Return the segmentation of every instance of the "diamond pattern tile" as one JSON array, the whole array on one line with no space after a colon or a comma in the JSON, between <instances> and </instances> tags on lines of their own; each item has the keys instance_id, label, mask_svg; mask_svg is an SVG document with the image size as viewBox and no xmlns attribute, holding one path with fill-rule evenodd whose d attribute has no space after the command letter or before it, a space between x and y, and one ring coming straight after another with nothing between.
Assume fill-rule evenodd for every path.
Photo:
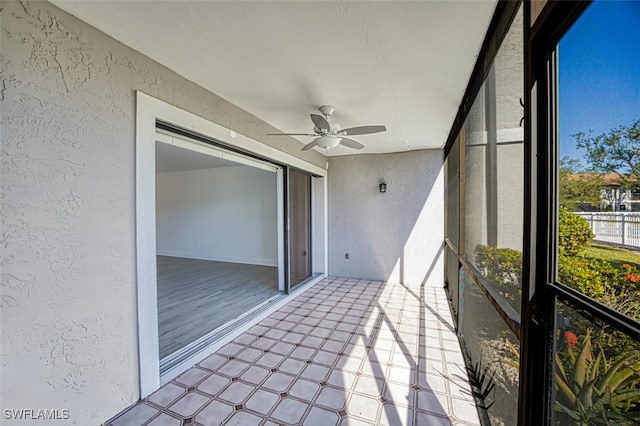
<instances>
[{"instance_id":1,"label":"diamond pattern tile","mask_svg":"<svg viewBox=\"0 0 640 426\"><path fill-rule=\"evenodd\" d=\"M323 387L315 403L328 408L336 409L340 409L345 406L347 394L343 390L332 387Z\"/></svg>"},{"instance_id":2,"label":"diamond pattern tile","mask_svg":"<svg viewBox=\"0 0 640 426\"><path fill-rule=\"evenodd\" d=\"M298 424L302 418L309 406L309 404L295 400L286 398L281 400L271 416L275 419L289 424Z\"/></svg>"},{"instance_id":3,"label":"diamond pattern tile","mask_svg":"<svg viewBox=\"0 0 640 426\"><path fill-rule=\"evenodd\" d=\"M241 382L235 382L230 385L225 391L220 394L220 399L231 403L236 404L240 403L246 399L255 389L253 386L245 384Z\"/></svg>"},{"instance_id":4,"label":"diamond pattern tile","mask_svg":"<svg viewBox=\"0 0 640 426\"><path fill-rule=\"evenodd\" d=\"M231 426L257 426L263 421L262 417L242 411L239 411L232 415L232 416L224 425Z\"/></svg>"},{"instance_id":5,"label":"diamond pattern tile","mask_svg":"<svg viewBox=\"0 0 640 426\"><path fill-rule=\"evenodd\" d=\"M415 294L421 294L421 288L375 281L330 277L306 289L301 289L295 298L145 399L106 422L105 426L170 425L283 425L287 424L322 425L480 425L455 330L452 325L445 293L442 288L424 288L425 300L417 300Z\"/></svg>"},{"instance_id":6,"label":"diamond pattern tile","mask_svg":"<svg viewBox=\"0 0 640 426\"><path fill-rule=\"evenodd\" d=\"M295 377L290 375L285 374L278 372L273 372L267 379L263 384L263 387L274 391L281 392L287 390L291 383L294 381Z\"/></svg>"},{"instance_id":7,"label":"diamond pattern tile","mask_svg":"<svg viewBox=\"0 0 640 426\"><path fill-rule=\"evenodd\" d=\"M215 400L210 403L201 411L195 416L195 420L199 423L205 425L209 425L222 424L226 418L227 418L234 412L233 407L224 403Z\"/></svg>"},{"instance_id":8,"label":"diamond pattern tile","mask_svg":"<svg viewBox=\"0 0 640 426\"><path fill-rule=\"evenodd\" d=\"M361 376L357 378L355 387L353 391L369 396L376 397L382 394L382 389L384 385L384 380L366 376Z\"/></svg>"},{"instance_id":9,"label":"diamond pattern tile","mask_svg":"<svg viewBox=\"0 0 640 426\"><path fill-rule=\"evenodd\" d=\"M307 426L334 426L339 423L340 418L338 414L334 411L327 410L316 406L311 408L311 409L305 420L304 425Z\"/></svg>"},{"instance_id":10,"label":"diamond pattern tile","mask_svg":"<svg viewBox=\"0 0 640 426\"><path fill-rule=\"evenodd\" d=\"M249 364L239 360L234 359L229 361L223 366L217 370L217 372L225 375L231 377L237 376L249 367Z\"/></svg>"},{"instance_id":11,"label":"diamond pattern tile","mask_svg":"<svg viewBox=\"0 0 640 426\"><path fill-rule=\"evenodd\" d=\"M296 397L302 400L311 401L314 397L320 388L320 385L314 382L308 380L302 379L297 379L294 383L289 392L289 395Z\"/></svg>"},{"instance_id":12,"label":"diamond pattern tile","mask_svg":"<svg viewBox=\"0 0 640 426\"><path fill-rule=\"evenodd\" d=\"M252 348L246 348L238 354L237 358L240 360L247 362L252 362L259 358L263 353L262 351Z\"/></svg>"},{"instance_id":13,"label":"diamond pattern tile","mask_svg":"<svg viewBox=\"0 0 640 426\"><path fill-rule=\"evenodd\" d=\"M198 365L201 367L210 370L215 370L223 364L227 362L227 357L223 356L219 354L213 354L204 360ZM243 334L243 336L247 336L247 334Z\"/></svg>"},{"instance_id":14,"label":"diamond pattern tile","mask_svg":"<svg viewBox=\"0 0 640 426\"><path fill-rule=\"evenodd\" d=\"M170 406L171 411L178 414L182 416L191 416L209 402L209 398L203 395L194 392L190 392L183 397L179 399L176 403Z\"/></svg>"},{"instance_id":15,"label":"diamond pattern tile","mask_svg":"<svg viewBox=\"0 0 640 426\"><path fill-rule=\"evenodd\" d=\"M314 364L309 364L305 369L301 375L303 377L317 382L321 382L327 378L331 368L323 366Z\"/></svg>"},{"instance_id":16,"label":"diamond pattern tile","mask_svg":"<svg viewBox=\"0 0 640 426\"><path fill-rule=\"evenodd\" d=\"M265 415L272 410L272 409L280 399L279 395L268 391L259 389L246 403L246 407L251 410L255 411L261 414Z\"/></svg>"},{"instance_id":17,"label":"diamond pattern tile","mask_svg":"<svg viewBox=\"0 0 640 426\"><path fill-rule=\"evenodd\" d=\"M385 426L409 426L414 425L414 410L408 407L396 406L398 405L385 403L382 407L380 417L379 424ZM417 425L432 425L432 423L415 423Z\"/></svg>"},{"instance_id":18,"label":"diamond pattern tile","mask_svg":"<svg viewBox=\"0 0 640 426\"><path fill-rule=\"evenodd\" d=\"M352 395L347 407L347 412L350 414L372 422L376 421L380 404L378 399L372 397L355 394Z\"/></svg>"},{"instance_id":19,"label":"diamond pattern tile","mask_svg":"<svg viewBox=\"0 0 640 426\"><path fill-rule=\"evenodd\" d=\"M138 425L142 425L158 413L157 410L143 403L140 403L128 409L110 422L109 424L115 426Z\"/></svg>"},{"instance_id":20,"label":"diamond pattern tile","mask_svg":"<svg viewBox=\"0 0 640 426\"><path fill-rule=\"evenodd\" d=\"M183 385L189 386L193 386L195 385L209 375L210 373L204 370L197 368L191 368L174 380Z\"/></svg>"},{"instance_id":21,"label":"diamond pattern tile","mask_svg":"<svg viewBox=\"0 0 640 426\"><path fill-rule=\"evenodd\" d=\"M168 383L168 384L160 389L150 396L149 396L148 400L158 405L163 406L167 406L176 400L186 392L185 388L172 383Z\"/></svg>"},{"instance_id":22,"label":"diamond pattern tile","mask_svg":"<svg viewBox=\"0 0 640 426\"><path fill-rule=\"evenodd\" d=\"M148 425L151 426L181 426L182 422L176 418L163 413L161 413L158 417L154 418Z\"/></svg>"}]
</instances>

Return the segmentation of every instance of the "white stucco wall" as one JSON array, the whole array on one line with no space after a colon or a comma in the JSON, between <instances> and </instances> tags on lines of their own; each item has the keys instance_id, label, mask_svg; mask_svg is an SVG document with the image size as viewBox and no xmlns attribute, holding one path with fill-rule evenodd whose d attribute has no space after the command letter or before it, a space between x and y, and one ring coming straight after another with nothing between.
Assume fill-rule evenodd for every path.
<instances>
[{"instance_id":1,"label":"white stucco wall","mask_svg":"<svg viewBox=\"0 0 640 426\"><path fill-rule=\"evenodd\" d=\"M439 150L431 150L391 154L341 156L330 158L328 179L329 207L329 274L334 275L400 282L411 285L424 283L428 286L443 286L444 190L443 183L443 152ZM387 193L379 193L378 185L381 178L387 183ZM345 259L345 253L349 253L349 259Z\"/></svg>"},{"instance_id":2,"label":"white stucco wall","mask_svg":"<svg viewBox=\"0 0 640 426\"><path fill-rule=\"evenodd\" d=\"M136 89L319 166L324 167L324 157L316 152L300 153L300 143L292 139L267 140L264 135L275 129L46 2L3 1L1 14L0 97L2 110L1 145L2 234L0 408L67 409L71 418L63 424L100 424L135 401L139 395L135 262L135 93ZM3 418L2 424L32 424L27 421L12 422Z\"/></svg>"},{"instance_id":3,"label":"white stucco wall","mask_svg":"<svg viewBox=\"0 0 640 426\"><path fill-rule=\"evenodd\" d=\"M161 173L156 175L156 242L158 254L171 256L273 266L277 266L277 213L276 209L277 189L276 173L247 166L228 167Z\"/></svg>"},{"instance_id":4,"label":"white stucco wall","mask_svg":"<svg viewBox=\"0 0 640 426\"><path fill-rule=\"evenodd\" d=\"M508 145L498 145L497 156L498 189L497 193L498 213L497 221L498 225L497 246L503 248L510 248L523 252L523 245L524 173L523 169L524 159L524 148L523 143Z\"/></svg>"},{"instance_id":5,"label":"white stucco wall","mask_svg":"<svg viewBox=\"0 0 640 426\"><path fill-rule=\"evenodd\" d=\"M521 120L524 116L524 109L520 104L520 99L524 100L524 82L523 7L521 7L503 41L494 61L494 66L496 74L496 120L498 133L509 132L512 136L507 141L502 141L498 137L497 154L497 222L498 226L497 241L498 246L523 251L524 185L524 122L521 128Z\"/></svg>"}]
</instances>

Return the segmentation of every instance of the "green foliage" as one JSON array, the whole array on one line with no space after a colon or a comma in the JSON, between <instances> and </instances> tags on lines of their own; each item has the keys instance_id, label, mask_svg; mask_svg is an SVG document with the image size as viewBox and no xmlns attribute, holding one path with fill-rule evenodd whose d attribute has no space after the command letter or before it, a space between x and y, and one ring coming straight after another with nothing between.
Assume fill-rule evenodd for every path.
<instances>
[{"instance_id":1,"label":"green foliage","mask_svg":"<svg viewBox=\"0 0 640 426\"><path fill-rule=\"evenodd\" d=\"M559 193L560 205L570 211L578 211L583 210L592 211L598 209L601 203L601 190L605 188L605 184L601 175L592 173L585 173L579 161L565 157L560 160L559 169Z\"/></svg>"},{"instance_id":2,"label":"green foliage","mask_svg":"<svg viewBox=\"0 0 640 426\"><path fill-rule=\"evenodd\" d=\"M612 265L609 261L585 256L585 252L589 253L589 242L593 235L586 220L561 207L560 212L558 272L558 281L628 316L640 320L640 273L633 264ZM477 245L474 251L476 268L516 311L520 312L520 298L522 283L522 253L516 250L482 245Z\"/></svg>"},{"instance_id":3,"label":"green foliage","mask_svg":"<svg viewBox=\"0 0 640 426\"><path fill-rule=\"evenodd\" d=\"M640 402L640 351L630 351L615 361L608 359L601 347L597 348L595 358L591 337L592 330L588 328L580 346L576 345L577 340L566 346L567 354L555 353L555 368L556 409L570 417L576 425L603 425L636 423L627 415L632 411L636 412Z\"/></svg>"},{"instance_id":4,"label":"green foliage","mask_svg":"<svg viewBox=\"0 0 640 426\"><path fill-rule=\"evenodd\" d=\"M482 274L499 292L511 306L519 312L520 310L520 298L522 282L522 253L516 250L507 248L499 248L491 246L479 245L474 249L476 267Z\"/></svg>"},{"instance_id":5,"label":"green foliage","mask_svg":"<svg viewBox=\"0 0 640 426\"><path fill-rule=\"evenodd\" d=\"M560 207L559 212L559 256L573 256L580 255L594 237L587 220L579 216L569 212L565 207Z\"/></svg>"},{"instance_id":6,"label":"green foliage","mask_svg":"<svg viewBox=\"0 0 640 426\"><path fill-rule=\"evenodd\" d=\"M556 417L559 425L625 425L636 424L640 414L640 353L637 342L623 333L607 327L594 334L584 317L572 308L561 314L567 316L573 332L565 332L566 348L555 354ZM606 260L583 256L593 236L586 220L561 208L559 222L559 237L558 278L560 282L635 319L640 319L640 273L634 264L613 265ZM522 281L522 255L518 250L479 245L474 250L476 267L500 294L519 311L519 297ZM519 363L519 350L506 338L507 352L500 362L517 370Z\"/></svg>"},{"instance_id":7,"label":"green foliage","mask_svg":"<svg viewBox=\"0 0 640 426\"><path fill-rule=\"evenodd\" d=\"M602 300L606 293L608 286L618 287L622 277L620 271L615 269L607 262L603 260L593 259L588 259L578 256L573 256L561 255L558 265L558 278L560 282L581 292L597 300Z\"/></svg>"},{"instance_id":8,"label":"green foliage","mask_svg":"<svg viewBox=\"0 0 640 426\"><path fill-rule=\"evenodd\" d=\"M586 150L586 158L593 171L599 173L611 173L618 174L624 182L623 189L640 189L640 183L637 178L640 174L640 118L628 126L621 126L610 131L596 136L591 131L586 134L582 132L572 135L576 140L576 147Z\"/></svg>"},{"instance_id":9,"label":"green foliage","mask_svg":"<svg viewBox=\"0 0 640 426\"><path fill-rule=\"evenodd\" d=\"M616 268L621 268L626 264L631 266L634 268L640 268L640 253L621 248L593 242L591 242L584 252L584 257L591 259L600 259L608 261L613 266Z\"/></svg>"},{"instance_id":10,"label":"green foliage","mask_svg":"<svg viewBox=\"0 0 640 426\"><path fill-rule=\"evenodd\" d=\"M595 258L588 255L593 252L589 247L589 242L593 237L588 222L583 218L572 213L561 207L559 214L559 234L558 281L635 319L640 319L640 274L633 264L623 264L617 268L607 260Z\"/></svg>"},{"instance_id":11,"label":"green foliage","mask_svg":"<svg viewBox=\"0 0 640 426\"><path fill-rule=\"evenodd\" d=\"M621 313L637 320L640 319L640 291L639 284L633 280L640 280L640 276L633 271L613 267L608 261L578 257L565 257L560 258L558 266L558 278L561 283L575 289ZM608 357L616 358L635 345L634 340L605 326L607 332L598 335L598 341ZM569 310L565 315L569 317L575 331L579 334L584 333L586 326L580 327L581 315Z\"/></svg>"}]
</instances>

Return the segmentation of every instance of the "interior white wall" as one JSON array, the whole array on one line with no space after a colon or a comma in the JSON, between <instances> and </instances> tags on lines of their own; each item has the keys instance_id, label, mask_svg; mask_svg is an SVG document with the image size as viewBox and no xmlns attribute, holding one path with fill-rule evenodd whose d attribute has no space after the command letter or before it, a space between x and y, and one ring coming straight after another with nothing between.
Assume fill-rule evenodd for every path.
<instances>
[{"instance_id":1,"label":"interior white wall","mask_svg":"<svg viewBox=\"0 0 640 426\"><path fill-rule=\"evenodd\" d=\"M271 138L264 136L276 129L47 2L2 1L0 66L1 135L2 261L0 296L0 345L1 351L0 400L3 408L49 408L68 409L70 418L65 424L100 424L140 398L139 348L137 307L136 256L136 90L143 91L176 107L237 132L238 137L247 136L271 156L279 152L302 168L314 163L324 168L324 157L315 151L300 152L300 142L286 137ZM2 425L27 423L2 419ZM154 125L151 121L150 145L154 143ZM139 160L154 163L152 154Z\"/></svg>"},{"instance_id":2,"label":"interior white wall","mask_svg":"<svg viewBox=\"0 0 640 426\"><path fill-rule=\"evenodd\" d=\"M277 266L277 231L276 202L277 196L276 173L247 166L228 167L161 173L156 174L156 237L157 253L161 255L271 266Z\"/></svg>"},{"instance_id":3,"label":"interior white wall","mask_svg":"<svg viewBox=\"0 0 640 426\"><path fill-rule=\"evenodd\" d=\"M442 286L443 266L444 210L443 152L439 150L425 150L394 154L354 155L330 158L328 180L329 210L329 274L333 275L391 281L413 285ZM387 193L379 193L379 184L382 179L387 183ZM349 252L349 259L344 258Z\"/></svg>"}]
</instances>

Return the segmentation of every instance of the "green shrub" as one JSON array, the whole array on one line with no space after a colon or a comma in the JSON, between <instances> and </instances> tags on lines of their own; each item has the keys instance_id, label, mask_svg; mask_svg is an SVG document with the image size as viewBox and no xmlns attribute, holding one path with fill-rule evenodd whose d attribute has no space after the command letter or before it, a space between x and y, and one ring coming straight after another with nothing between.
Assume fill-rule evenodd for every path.
<instances>
[{"instance_id":1,"label":"green shrub","mask_svg":"<svg viewBox=\"0 0 640 426\"><path fill-rule=\"evenodd\" d=\"M558 280L562 283L583 293L588 296L597 300L601 300L606 293L607 287L613 286L617 287L622 276L621 272L612 267L610 263L604 260L588 259L578 256L572 256L560 255L558 265Z\"/></svg>"},{"instance_id":2,"label":"green shrub","mask_svg":"<svg viewBox=\"0 0 640 426\"><path fill-rule=\"evenodd\" d=\"M481 273L505 299L511 306L519 312L520 310L520 298L522 282L522 252L508 248L500 248L491 246L479 245L474 249L475 259L475 265Z\"/></svg>"},{"instance_id":3,"label":"green shrub","mask_svg":"<svg viewBox=\"0 0 640 426\"><path fill-rule=\"evenodd\" d=\"M569 308L558 313L566 318L571 330L564 333L566 343L560 345L555 360L556 419L559 425L625 425L634 423L640 410L640 353L638 342L625 334L606 326L595 333L592 324L578 311ZM558 281L635 319L640 318L640 273L633 265L624 264L619 268L602 259L589 259L582 255L593 236L586 220L561 208L559 222ZM513 249L479 245L474 248L475 264L482 276L519 312L522 281L522 253ZM515 346L509 345L512 355L502 362L518 369L519 354Z\"/></svg>"},{"instance_id":4,"label":"green shrub","mask_svg":"<svg viewBox=\"0 0 640 426\"><path fill-rule=\"evenodd\" d=\"M573 256L580 255L594 237L587 220L579 216L569 212L565 207L560 207L559 212L559 255Z\"/></svg>"},{"instance_id":5,"label":"green shrub","mask_svg":"<svg viewBox=\"0 0 640 426\"><path fill-rule=\"evenodd\" d=\"M607 261L599 259L590 259L579 256L560 256L558 264L558 281L636 320L640 319L640 275L632 266L624 264L622 268L616 268Z\"/></svg>"}]
</instances>

